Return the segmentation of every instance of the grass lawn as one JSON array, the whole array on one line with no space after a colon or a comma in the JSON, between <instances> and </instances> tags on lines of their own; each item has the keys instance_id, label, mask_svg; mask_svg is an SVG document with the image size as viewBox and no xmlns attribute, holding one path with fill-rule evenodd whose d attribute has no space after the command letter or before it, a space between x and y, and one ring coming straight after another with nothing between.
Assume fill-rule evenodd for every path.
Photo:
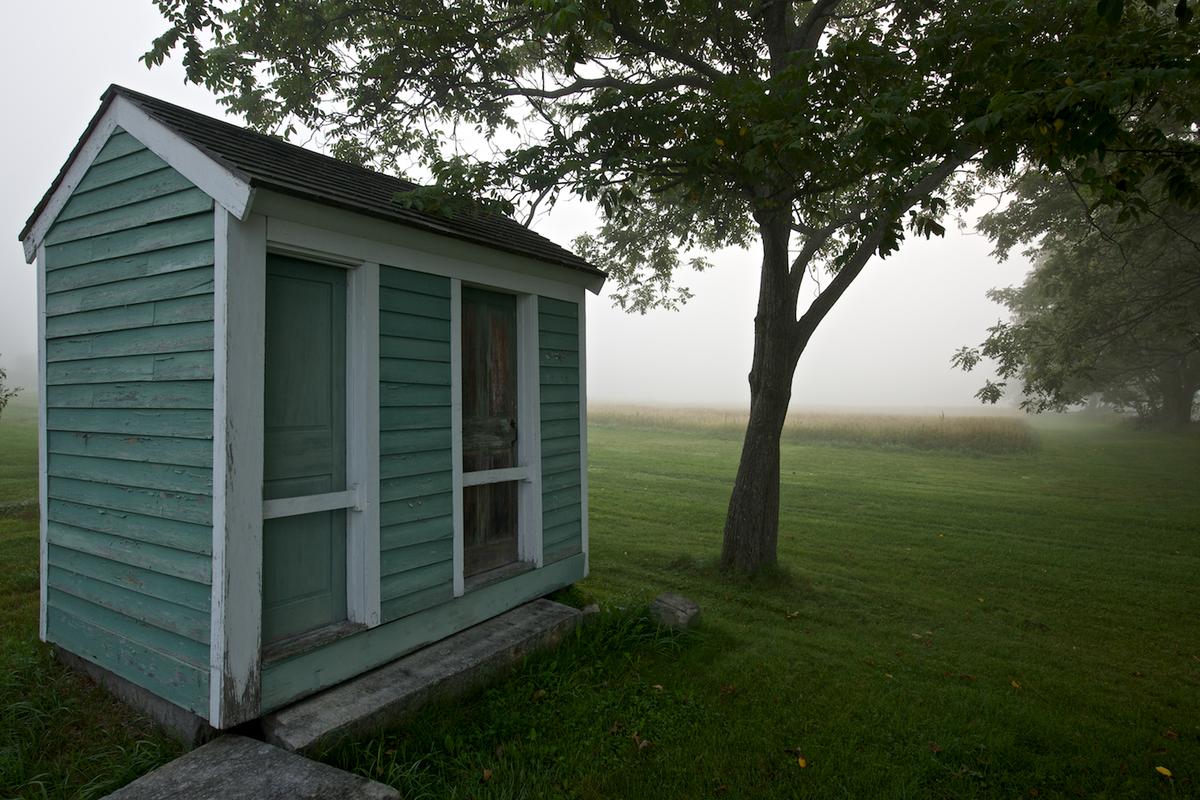
<instances>
[{"instance_id":1,"label":"grass lawn","mask_svg":"<svg viewBox=\"0 0 1200 800\"><path fill-rule=\"evenodd\" d=\"M982 438L925 424L893 436L895 427L834 423L789 430L785 437L780 573L751 582L726 580L712 568L740 443L736 421L597 413L591 429L591 576L566 596L576 602L597 598L607 610L555 652L529 661L512 678L466 701L430 711L396 734L342 745L325 759L398 786L406 798L571 797L587 798L820 797L1200 797L1200 438L1068 424ZM0 526L0 796L99 796L176 752L152 727L53 664L36 641L36 522L31 516L7 516ZM0 502L33 490L33 429L11 407L0 421ZM668 588L692 596L704 607L699 627L683 636L660 633L639 616L649 598Z\"/></svg>"},{"instance_id":2,"label":"grass lawn","mask_svg":"<svg viewBox=\"0 0 1200 800\"><path fill-rule=\"evenodd\" d=\"M38 563L36 406L17 405L24 397L10 405L0 417L0 798L100 798L180 753L180 747L157 730L153 723L112 700L107 694L52 660L48 649L37 641L38 609Z\"/></svg>"},{"instance_id":3,"label":"grass lawn","mask_svg":"<svg viewBox=\"0 0 1200 800\"><path fill-rule=\"evenodd\" d=\"M531 663L513 679L465 704L433 711L394 735L340 747L326 759L396 785L409 797L699 798L704 797L1200 797L1200 439L1077 425L1039 428L1040 449L1013 455L821 444L794 432L785 435L780 574L750 584L729 582L712 569L739 447L736 426L597 415L591 430L591 575L577 590L611 608L638 608L663 589L680 591L702 604L702 624L683 639L664 639L617 611L554 655Z\"/></svg>"}]
</instances>

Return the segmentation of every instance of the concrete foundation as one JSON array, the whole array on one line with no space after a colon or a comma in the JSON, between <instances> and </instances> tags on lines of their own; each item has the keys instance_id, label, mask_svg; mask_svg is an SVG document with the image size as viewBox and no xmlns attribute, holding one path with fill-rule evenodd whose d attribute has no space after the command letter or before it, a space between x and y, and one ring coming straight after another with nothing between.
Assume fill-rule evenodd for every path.
<instances>
[{"instance_id":1,"label":"concrete foundation","mask_svg":"<svg viewBox=\"0 0 1200 800\"><path fill-rule=\"evenodd\" d=\"M460 695L491 682L516 664L527 653L554 645L579 622L582 615L578 610L542 598L519 607L385 665L352 680L264 716L260 722L265 740L290 751L304 752L350 735L366 735L400 722L430 701Z\"/></svg>"},{"instance_id":2,"label":"concrete foundation","mask_svg":"<svg viewBox=\"0 0 1200 800\"><path fill-rule=\"evenodd\" d=\"M400 794L392 788L285 751L265 743L239 736L225 735L161 767L108 796L108 800L233 800L398 800Z\"/></svg>"},{"instance_id":3,"label":"concrete foundation","mask_svg":"<svg viewBox=\"0 0 1200 800\"><path fill-rule=\"evenodd\" d=\"M216 737L219 733L202 718L161 698L141 687L87 660L52 644L56 660L87 676L122 702L149 717L187 747L195 747Z\"/></svg>"}]
</instances>

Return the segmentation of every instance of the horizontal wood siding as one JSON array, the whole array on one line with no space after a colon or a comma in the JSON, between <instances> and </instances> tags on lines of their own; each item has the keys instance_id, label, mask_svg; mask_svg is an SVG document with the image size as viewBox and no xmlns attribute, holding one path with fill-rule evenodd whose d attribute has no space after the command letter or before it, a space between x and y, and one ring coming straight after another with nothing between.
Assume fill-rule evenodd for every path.
<instances>
[{"instance_id":1,"label":"horizontal wood siding","mask_svg":"<svg viewBox=\"0 0 1200 800\"><path fill-rule=\"evenodd\" d=\"M580 420L580 362L578 305L574 303L539 296L538 303L541 449L542 461L542 534L544 563L558 561L582 552L582 530Z\"/></svg>"},{"instance_id":2,"label":"horizontal wood siding","mask_svg":"<svg viewBox=\"0 0 1200 800\"><path fill-rule=\"evenodd\" d=\"M450 282L445 278L384 266L380 268L380 484L381 618L387 622L450 600L453 594L453 546L450 369Z\"/></svg>"},{"instance_id":3,"label":"horizontal wood siding","mask_svg":"<svg viewBox=\"0 0 1200 800\"><path fill-rule=\"evenodd\" d=\"M46 236L46 311L48 491L48 639L188 710L207 717L212 526L213 328L213 201L129 135L119 130L112 135Z\"/></svg>"}]
</instances>

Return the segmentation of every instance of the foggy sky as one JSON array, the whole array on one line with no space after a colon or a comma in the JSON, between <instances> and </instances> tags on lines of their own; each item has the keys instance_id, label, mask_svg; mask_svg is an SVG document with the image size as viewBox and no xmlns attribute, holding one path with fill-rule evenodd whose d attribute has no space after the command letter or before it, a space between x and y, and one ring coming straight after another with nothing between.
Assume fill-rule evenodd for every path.
<instances>
[{"instance_id":1,"label":"foggy sky","mask_svg":"<svg viewBox=\"0 0 1200 800\"><path fill-rule=\"evenodd\" d=\"M221 109L203 88L185 85L178 60L150 72L136 60L165 26L149 0L43 0L9 7L0 55L0 70L10 111L0 134L0 242L0 316L0 365L8 368L11 380L29 387L35 384L36 301L34 267L25 264L16 236L98 106L101 92L113 82L219 117ZM908 241L897 256L871 262L816 332L797 370L792 406L979 408L972 396L987 375L958 373L949 368L950 355L959 345L979 343L1004 311L983 296L988 288L1020 283L1029 265L1020 257L996 264L983 237L959 233L951 223L945 239ZM734 249L715 254L713 270L679 278L695 295L681 311L629 315L614 308L606 296L588 298L588 389L591 402L746 406L757 281L757 252ZM533 225L540 232L569 248L571 237L593 226L593 213L573 202Z\"/></svg>"}]
</instances>

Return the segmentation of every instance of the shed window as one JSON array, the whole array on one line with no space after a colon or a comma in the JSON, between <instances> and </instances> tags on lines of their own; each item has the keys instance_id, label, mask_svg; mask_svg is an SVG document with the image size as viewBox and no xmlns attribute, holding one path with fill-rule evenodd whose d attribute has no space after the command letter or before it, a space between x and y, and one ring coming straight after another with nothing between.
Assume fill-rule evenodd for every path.
<instances>
[{"instance_id":1,"label":"shed window","mask_svg":"<svg viewBox=\"0 0 1200 800\"><path fill-rule=\"evenodd\" d=\"M518 558L518 485L510 471L519 466L518 439L518 366L517 299L514 295L463 286L461 298L463 513L463 575L468 577L515 562Z\"/></svg>"}]
</instances>

